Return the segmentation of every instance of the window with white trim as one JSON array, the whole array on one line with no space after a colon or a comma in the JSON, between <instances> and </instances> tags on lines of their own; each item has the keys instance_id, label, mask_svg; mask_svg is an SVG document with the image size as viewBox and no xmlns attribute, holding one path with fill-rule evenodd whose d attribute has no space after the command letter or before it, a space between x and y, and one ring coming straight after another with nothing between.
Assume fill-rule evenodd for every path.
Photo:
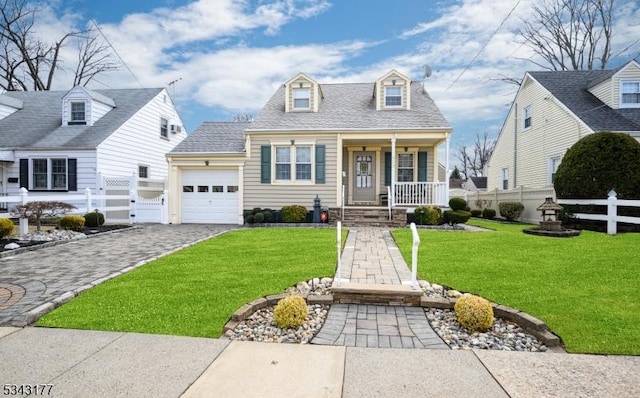
<instances>
[{"instance_id":1,"label":"window with white trim","mask_svg":"<svg viewBox=\"0 0 640 398\"><path fill-rule=\"evenodd\" d=\"M71 109L71 113L70 124L86 124L86 111L85 106L86 106L85 102L70 102Z\"/></svg>"},{"instance_id":2,"label":"window with white trim","mask_svg":"<svg viewBox=\"0 0 640 398\"><path fill-rule=\"evenodd\" d=\"M398 182L414 182L414 153L399 153L398 156Z\"/></svg>"},{"instance_id":3,"label":"window with white trim","mask_svg":"<svg viewBox=\"0 0 640 398\"><path fill-rule=\"evenodd\" d=\"M312 146L308 145L302 145L298 146L275 146L275 181L281 181L304 182L312 180L313 161L312 154Z\"/></svg>"},{"instance_id":4,"label":"window with white trim","mask_svg":"<svg viewBox=\"0 0 640 398\"><path fill-rule=\"evenodd\" d=\"M525 130L531 128L532 124L532 107L528 106L523 109L523 114L522 118L523 122L522 129Z\"/></svg>"},{"instance_id":5,"label":"window with white trim","mask_svg":"<svg viewBox=\"0 0 640 398\"><path fill-rule=\"evenodd\" d=\"M640 107L640 81L622 81L621 84L621 88L620 90L621 94L620 103L620 107Z\"/></svg>"},{"instance_id":6,"label":"window with white trim","mask_svg":"<svg viewBox=\"0 0 640 398\"><path fill-rule=\"evenodd\" d=\"M138 177L141 178L149 178L149 166L145 165L139 165L138 168Z\"/></svg>"},{"instance_id":7,"label":"window with white trim","mask_svg":"<svg viewBox=\"0 0 640 398\"><path fill-rule=\"evenodd\" d=\"M509 169L507 168L502 168L501 172L502 182L502 189L504 190L508 190L509 188Z\"/></svg>"},{"instance_id":8,"label":"window with white trim","mask_svg":"<svg viewBox=\"0 0 640 398\"><path fill-rule=\"evenodd\" d=\"M553 185L558 168L561 162L561 156L553 156L548 159L548 166L547 181L548 185Z\"/></svg>"},{"instance_id":9,"label":"window with white trim","mask_svg":"<svg viewBox=\"0 0 640 398\"><path fill-rule=\"evenodd\" d=\"M384 91L385 95L385 107L402 107L402 87L398 86L393 86L391 87L385 87Z\"/></svg>"},{"instance_id":10,"label":"window with white trim","mask_svg":"<svg viewBox=\"0 0 640 398\"><path fill-rule=\"evenodd\" d=\"M293 109L310 109L310 88L297 88L293 90Z\"/></svg>"},{"instance_id":11,"label":"window with white trim","mask_svg":"<svg viewBox=\"0 0 640 398\"><path fill-rule=\"evenodd\" d=\"M31 170L32 182L31 190L67 190L68 173L67 160L66 158L36 158L31 160Z\"/></svg>"},{"instance_id":12,"label":"window with white trim","mask_svg":"<svg viewBox=\"0 0 640 398\"><path fill-rule=\"evenodd\" d=\"M168 124L168 119L160 117L160 136L163 138L168 138L168 133L169 129Z\"/></svg>"}]
</instances>

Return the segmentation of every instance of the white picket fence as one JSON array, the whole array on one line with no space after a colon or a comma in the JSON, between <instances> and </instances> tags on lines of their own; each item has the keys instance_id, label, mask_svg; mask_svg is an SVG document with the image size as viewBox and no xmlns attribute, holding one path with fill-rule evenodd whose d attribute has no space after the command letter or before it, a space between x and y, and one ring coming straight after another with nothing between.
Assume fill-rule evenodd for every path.
<instances>
[{"instance_id":1,"label":"white picket fence","mask_svg":"<svg viewBox=\"0 0 640 398\"><path fill-rule=\"evenodd\" d=\"M558 199L558 204L565 205L607 205L607 214L595 214L577 213L572 215L578 219L603 221L607 221L607 233L613 235L617 234L617 223L640 224L640 217L621 216L617 214L617 206L634 207L640 207L640 200L619 200L615 191L611 190L608 194L608 199Z\"/></svg>"},{"instance_id":2,"label":"white picket fence","mask_svg":"<svg viewBox=\"0 0 640 398\"><path fill-rule=\"evenodd\" d=\"M167 190L157 197L152 199L140 198L135 189L130 190L128 194L118 195L108 194L94 195L89 188L85 189L84 194L45 194L29 195L29 191L21 187L18 195L6 196L2 197L2 201L7 203L9 210L17 205L37 201L57 201L72 204L77 208L69 213L82 215L97 210L105 215L105 222L124 222L132 224L139 222L159 222L166 225L168 221ZM28 234L28 219L20 217L20 234ZM128 214L127 219L110 217L109 214ZM10 211L6 213L0 213L0 218L14 218ZM114 201L118 204L113 205Z\"/></svg>"}]
</instances>

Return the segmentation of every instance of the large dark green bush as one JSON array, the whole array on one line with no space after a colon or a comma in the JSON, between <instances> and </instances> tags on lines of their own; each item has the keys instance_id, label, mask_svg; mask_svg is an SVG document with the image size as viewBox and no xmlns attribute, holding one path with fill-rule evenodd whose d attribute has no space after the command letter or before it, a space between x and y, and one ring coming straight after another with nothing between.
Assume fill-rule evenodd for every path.
<instances>
[{"instance_id":1,"label":"large dark green bush","mask_svg":"<svg viewBox=\"0 0 640 398\"><path fill-rule=\"evenodd\" d=\"M627 134L606 132L600 132L585 136L573 145L565 154L555 176L554 187L558 198L587 199L606 198L609 191L613 188L621 199L640 199L640 143Z\"/></svg>"},{"instance_id":2,"label":"large dark green bush","mask_svg":"<svg viewBox=\"0 0 640 398\"><path fill-rule=\"evenodd\" d=\"M495 218L496 214L496 211L493 209L489 208L485 208L482 212L482 217L486 219L491 219Z\"/></svg>"},{"instance_id":3,"label":"large dark green bush","mask_svg":"<svg viewBox=\"0 0 640 398\"><path fill-rule=\"evenodd\" d=\"M499 205L499 209L500 215L509 221L513 221L518 219L521 215L524 210L524 205L519 202L500 202Z\"/></svg>"},{"instance_id":4,"label":"large dark green bush","mask_svg":"<svg viewBox=\"0 0 640 398\"><path fill-rule=\"evenodd\" d=\"M282 218L283 222L290 223L300 223L305 221L307 216L308 211L304 206L298 205L290 205L286 206L283 206L281 210Z\"/></svg>"},{"instance_id":5,"label":"large dark green bush","mask_svg":"<svg viewBox=\"0 0 640 398\"><path fill-rule=\"evenodd\" d=\"M471 213L463 210L451 210L443 212L443 218L444 222L453 225L457 224L466 223L469 219L471 217Z\"/></svg>"},{"instance_id":6,"label":"large dark green bush","mask_svg":"<svg viewBox=\"0 0 640 398\"><path fill-rule=\"evenodd\" d=\"M474 217L480 217L482 214L482 210L480 209L472 209L471 212L471 216Z\"/></svg>"},{"instance_id":7,"label":"large dark green bush","mask_svg":"<svg viewBox=\"0 0 640 398\"><path fill-rule=\"evenodd\" d=\"M467 206L467 202L462 198L456 197L454 197L449 200L449 207L453 210L455 211L460 210L464 210Z\"/></svg>"},{"instance_id":8,"label":"large dark green bush","mask_svg":"<svg viewBox=\"0 0 640 398\"><path fill-rule=\"evenodd\" d=\"M88 227L98 227L104 224L105 220L104 214L97 211L93 212L91 212L84 215L85 221L85 226Z\"/></svg>"},{"instance_id":9,"label":"large dark green bush","mask_svg":"<svg viewBox=\"0 0 640 398\"><path fill-rule=\"evenodd\" d=\"M265 221L265 217L263 212L259 212L255 214L254 215L254 222L257 223L262 223Z\"/></svg>"}]
</instances>

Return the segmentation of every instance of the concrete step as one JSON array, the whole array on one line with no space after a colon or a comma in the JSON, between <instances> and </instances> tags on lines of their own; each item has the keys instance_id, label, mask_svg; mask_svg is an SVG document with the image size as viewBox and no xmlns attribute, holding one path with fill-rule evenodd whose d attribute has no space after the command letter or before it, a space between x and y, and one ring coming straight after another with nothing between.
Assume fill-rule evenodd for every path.
<instances>
[{"instance_id":1,"label":"concrete step","mask_svg":"<svg viewBox=\"0 0 640 398\"><path fill-rule=\"evenodd\" d=\"M355 304L399 305L400 306L420 306L421 299L423 292L421 288L413 289L410 285L368 284L344 282L338 286L338 282L334 281L331 289L334 303Z\"/></svg>"}]
</instances>

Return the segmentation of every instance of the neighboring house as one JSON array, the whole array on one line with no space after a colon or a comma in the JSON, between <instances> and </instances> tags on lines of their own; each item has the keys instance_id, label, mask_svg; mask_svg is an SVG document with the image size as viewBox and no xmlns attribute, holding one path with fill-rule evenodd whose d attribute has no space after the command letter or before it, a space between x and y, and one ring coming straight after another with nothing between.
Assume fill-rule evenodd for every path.
<instances>
[{"instance_id":1,"label":"neighboring house","mask_svg":"<svg viewBox=\"0 0 640 398\"><path fill-rule=\"evenodd\" d=\"M469 191L485 191L487 188L487 177L470 177L462 184L462 188Z\"/></svg>"},{"instance_id":2,"label":"neighboring house","mask_svg":"<svg viewBox=\"0 0 640 398\"><path fill-rule=\"evenodd\" d=\"M429 204L446 206L448 199L448 182L438 178L438 145L446 143L446 157L451 128L420 82L413 82L399 71L391 70L373 83L335 84L321 84L301 72L281 86L252 123L205 123L167 155L170 171L170 221L174 223L188 222L243 223L242 210L257 207L279 209L284 205L299 204L311 209L317 196L324 206L334 210L341 209L343 198L346 206L381 206L390 203L393 207ZM234 204L221 210L217 207L230 202ZM394 187L389 198L387 187ZM202 206L210 206L210 210L202 210Z\"/></svg>"},{"instance_id":3,"label":"neighboring house","mask_svg":"<svg viewBox=\"0 0 640 398\"><path fill-rule=\"evenodd\" d=\"M488 165L488 189L508 190L520 186L536 188L552 186L554 176L566 151L581 138L594 132L605 131L625 133L640 139L640 63L631 61L614 70L532 72L526 73L498 138L495 149Z\"/></svg>"},{"instance_id":4,"label":"neighboring house","mask_svg":"<svg viewBox=\"0 0 640 398\"><path fill-rule=\"evenodd\" d=\"M136 176L142 179L165 179L168 172L165 155L179 142L186 137L182 122L167 91L161 88L135 89L90 90L79 85L67 92L56 91L6 92L0 96L0 194L17 194L20 187L26 187L34 196L43 193L83 192L88 187L95 193L101 188L100 176Z\"/></svg>"}]
</instances>

